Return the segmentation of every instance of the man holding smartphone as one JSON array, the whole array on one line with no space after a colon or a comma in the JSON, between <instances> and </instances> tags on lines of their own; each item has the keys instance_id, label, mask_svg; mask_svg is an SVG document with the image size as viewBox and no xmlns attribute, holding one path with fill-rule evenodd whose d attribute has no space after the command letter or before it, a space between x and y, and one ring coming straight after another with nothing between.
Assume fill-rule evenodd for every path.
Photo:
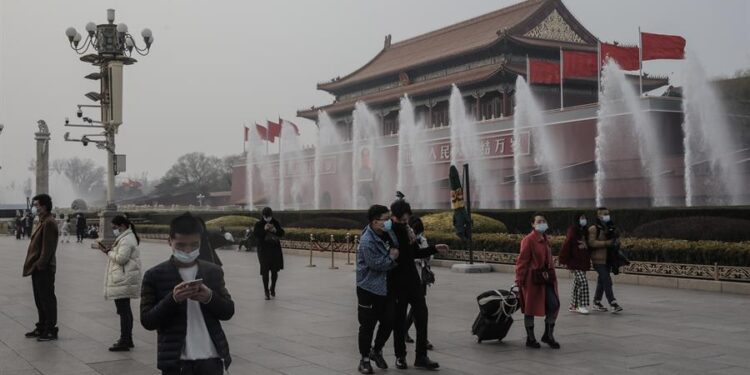
<instances>
[{"instance_id":1,"label":"man holding smartphone","mask_svg":"<svg viewBox=\"0 0 750 375\"><path fill-rule=\"evenodd\" d=\"M148 270L144 276L141 294L141 324L148 330L158 330L157 366L163 374L214 375L222 374L231 363L228 342L220 323L230 319L234 313L234 304L225 286L223 271L218 265L196 259L200 252L202 226L198 218L188 212L173 219L170 225L169 245L172 249L172 258Z\"/></svg>"}]
</instances>

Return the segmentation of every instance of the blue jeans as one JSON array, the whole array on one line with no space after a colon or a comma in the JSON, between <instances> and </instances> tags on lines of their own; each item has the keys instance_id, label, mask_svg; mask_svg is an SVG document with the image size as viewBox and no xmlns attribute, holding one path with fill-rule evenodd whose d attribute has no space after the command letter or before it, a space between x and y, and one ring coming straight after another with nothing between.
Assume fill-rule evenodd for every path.
<instances>
[{"instance_id":1,"label":"blue jeans","mask_svg":"<svg viewBox=\"0 0 750 375\"><path fill-rule=\"evenodd\" d=\"M604 264L595 264L594 269L598 274L597 285L593 300L596 303L601 302L603 294L606 294L607 299L610 304L616 301L613 291L613 287L612 280L610 274L610 267Z\"/></svg>"}]
</instances>

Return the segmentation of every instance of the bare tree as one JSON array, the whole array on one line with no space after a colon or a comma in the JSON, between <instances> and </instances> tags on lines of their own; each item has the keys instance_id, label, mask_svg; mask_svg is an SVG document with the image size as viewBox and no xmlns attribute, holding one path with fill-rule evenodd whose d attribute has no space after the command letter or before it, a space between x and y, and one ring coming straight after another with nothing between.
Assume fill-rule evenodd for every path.
<instances>
[{"instance_id":1,"label":"bare tree","mask_svg":"<svg viewBox=\"0 0 750 375\"><path fill-rule=\"evenodd\" d=\"M61 173L70 180L76 191L80 195L89 197L93 194L104 190L104 176L107 174L105 168L96 164L93 160L75 157L68 159L61 159L55 160L52 164L52 170Z\"/></svg>"}]
</instances>

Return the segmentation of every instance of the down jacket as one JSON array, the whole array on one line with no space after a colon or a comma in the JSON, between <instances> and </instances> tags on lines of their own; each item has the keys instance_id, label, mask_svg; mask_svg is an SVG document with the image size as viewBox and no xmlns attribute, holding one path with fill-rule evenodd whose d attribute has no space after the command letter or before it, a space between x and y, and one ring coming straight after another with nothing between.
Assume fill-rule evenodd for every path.
<instances>
[{"instance_id":1,"label":"down jacket","mask_svg":"<svg viewBox=\"0 0 750 375\"><path fill-rule=\"evenodd\" d=\"M140 295L141 273L141 267L140 254L136 238L131 229L128 229L119 235L112 246L112 250L107 253L109 259L106 272L104 294L106 299L111 300L125 298L137 299Z\"/></svg>"},{"instance_id":2,"label":"down jacket","mask_svg":"<svg viewBox=\"0 0 750 375\"><path fill-rule=\"evenodd\" d=\"M141 323L146 330L157 330L157 368L163 371L173 371L179 369L180 358L185 341L187 328L187 302L177 303L171 294L175 286L183 281L173 257L145 271L141 293L140 316ZM226 368L231 364L231 357L229 351L229 344L220 322L231 319L234 314L234 303L225 285L224 274L221 267L201 260L197 260L198 269L196 279L203 279L203 284L213 291L211 299L207 304L200 304L205 323L212 341Z\"/></svg>"}]
</instances>

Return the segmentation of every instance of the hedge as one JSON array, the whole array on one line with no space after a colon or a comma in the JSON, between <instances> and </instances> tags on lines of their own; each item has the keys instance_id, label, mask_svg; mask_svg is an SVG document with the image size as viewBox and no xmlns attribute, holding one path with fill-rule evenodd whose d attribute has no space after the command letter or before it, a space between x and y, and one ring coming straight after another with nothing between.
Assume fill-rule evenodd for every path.
<instances>
[{"instance_id":1,"label":"hedge","mask_svg":"<svg viewBox=\"0 0 750 375\"><path fill-rule=\"evenodd\" d=\"M681 218L672 218L655 221L638 226L633 232L634 237L643 238L662 238L692 240L692 241L707 240L733 242L750 241L750 220L720 217L702 216L693 216Z\"/></svg>"},{"instance_id":2,"label":"hedge","mask_svg":"<svg viewBox=\"0 0 750 375\"><path fill-rule=\"evenodd\" d=\"M226 227L248 227L253 226L257 223L258 219L254 217L235 215L228 215L213 219L206 222L207 227L211 229L217 229L223 226Z\"/></svg>"},{"instance_id":3,"label":"hedge","mask_svg":"<svg viewBox=\"0 0 750 375\"><path fill-rule=\"evenodd\" d=\"M750 266L750 242L691 241L683 240L629 238L622 238L622 245L628 251L630 259L636 261L694 264L712 264L717 263L724 266L737 266L746 267ZM496 233L478 233L473 236L472 249L479 251L484 250L492 252L518 253L523 234ZM338 242L344 242L348 232L352 237L361 235L361 230L306 228L285 228L286 235L283 239L297 241L309 241L311 233L319 242L329 242L330 235L334 235L334 240ZM466 249L465 244L452 233L427 231L426 236L432 243L444 243L453 249ZM137 228L143 233L166 233L169 227L165 225L142 225ZM553 254L557 254L564 240L564 236L553 236L549 237L553 250ZM238 239L244 231L245 227L226 227Z\"/></svg>"},{"instance_id":4,"label":"hedge","mask_svg":"<svg viewBox=\"0 0 750 375\"><path fill-rule=\"evenodd\" d=\"M436 213L423 216L422 217L426 230L434 232L443 232L450 233L454 232L453 221L453 211L446 211L444 212ZM472 213L473 225L473 233L507 233L507 227L500 221L480 214Z\"/></svg>"}]
</instances>

